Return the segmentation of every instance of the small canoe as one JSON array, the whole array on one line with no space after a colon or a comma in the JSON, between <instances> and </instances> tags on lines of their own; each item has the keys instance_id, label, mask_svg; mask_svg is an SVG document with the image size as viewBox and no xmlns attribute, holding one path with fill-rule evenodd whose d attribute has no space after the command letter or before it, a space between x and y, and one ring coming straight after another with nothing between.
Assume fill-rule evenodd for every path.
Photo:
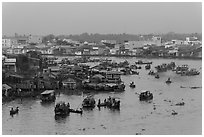
<instances>
[{"instance_id":1,"label":"small canoe","mask_svg":"<svg viewBox=\"0 0 204 137\"><path fill-rule=\"evenodd\" d=\"M18 107L14 110L10 110L10 115L13 115L18 113L19 112L19 108Z\"/></svg>"}]
</instances>

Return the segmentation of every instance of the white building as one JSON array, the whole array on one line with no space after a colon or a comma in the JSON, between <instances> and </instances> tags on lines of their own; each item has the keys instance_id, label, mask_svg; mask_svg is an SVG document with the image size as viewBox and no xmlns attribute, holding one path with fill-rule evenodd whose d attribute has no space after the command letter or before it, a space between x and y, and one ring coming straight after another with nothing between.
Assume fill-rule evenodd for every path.
<instances>
[{"instance_id":1,"label":"white building","mask_svg":"<svg viewBox=\"0 0 204 137\"><path fill-rule=\"evenodd\" d=\"M183 45L184 43L184 41L182 40L172 40L172 44L179 45Z\"/></svg>"},{"instance_id":2,"label":"white building","mask_svg":"<svg viewBox=\"0 0 204 137\"><path fill-rule=\"evenodd\" d=\"M12 46L11 41L11 39L7 38L2 38L2 48L10 48Z\"/></svg>"},{"instance_id":3,"label":"white building","mask_svg":"<svg viewBox=\"0 0 204 137\"><path fill-rule=\"evenodd\" d=\"M161 37L156 37L154 35L152 39L156 46L161 46L162 45L162 41Z\"/></svg>"},{"instance_id":4,"label":"white building","mask_svg":"<svg viewBox=\"0 0 204 137\"><path fill-rule=\"evenodd\" d=\"M3 64L6 69L11 70L15 72L17 71L16 66L16 59L14 58L7 58L5 59Z\"/></svg>"}]
</instances>

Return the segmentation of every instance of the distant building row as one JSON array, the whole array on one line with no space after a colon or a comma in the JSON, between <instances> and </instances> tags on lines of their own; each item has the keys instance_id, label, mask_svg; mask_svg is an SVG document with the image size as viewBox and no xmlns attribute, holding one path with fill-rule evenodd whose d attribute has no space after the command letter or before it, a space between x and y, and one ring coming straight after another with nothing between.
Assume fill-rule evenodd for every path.
<instances>
[{"instance_id":1,"label":"distant building row","mask_svg":"<svg viewBox=\"0 0 204 137\"><path fill-rule=\"evenodd\" d=\"M28 35L30 36L22 36L16 35L13 37L8 37L4 36L2 39L2 48L12 48L13 46L25 44L38 44L42 43L42 37L40 36Z\"/></svg>"}]
</instances>

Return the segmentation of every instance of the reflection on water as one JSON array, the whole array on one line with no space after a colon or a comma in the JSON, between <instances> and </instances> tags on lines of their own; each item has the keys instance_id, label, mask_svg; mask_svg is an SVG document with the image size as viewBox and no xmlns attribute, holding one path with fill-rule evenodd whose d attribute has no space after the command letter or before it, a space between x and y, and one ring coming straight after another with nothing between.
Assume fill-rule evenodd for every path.
<instances>
[{"instance_id":1,"label":"reflection on water","mask_svg":"<svg viewBox=\"0 0 204 137\"><path fill-rule=\"evenodd\" d=\"M92 109L84 109L83 114L70 113L70 115L63 117L55 117L54 110L55 103L43 103L38 99L24 99L22 104L20 100L16 100L3 104L2 109L2 128L3 134L32 134L36 135L41 134L51 134L53 135L58 134L62 135L67 134L131 134L164 134L162 135L171 134L201 134L202 116L202 88L193 89L189 88L180 88L180 86L188 87L195 86L202 87L202 75L187 77L189 76L181 76L169 71L160 74L160 78L156 79L152 76L146 75L149 71L144 69L144 65L140 71L139 69L140 75L122 76L122 79L125 83L126 87L124 92L118 93L94 93L94 97L96 100L101 99L102 101L109 96L120 98L121 102L121 106L120 110L115 110L103 107L100 108L96 107ZM65 93L67 92L57 95L56 102L63 101L70 102L71 108L75 109L80 108L83 98L81 93ZM178 65L187 64L191 67L199 69L201 68L201 61L197 60L181 60L159 59L152 59L153 63L152 69L157 65L163 63L169 63L174 60ZM152 101L139 101L139 93L145 89L149 90L153 93L154 97ZM11 116L9 115L10 106L19 106L20 109L19 114ZM127 60L132 63L137 60L134 58L121 58L116 61L122 61ZM137 87L133 89L128 86L133 80ZM175 104L182 101L186 102L184 106L176 106ZM165 82L169 76L173 82L168 85ZM172 115L173 111L177 112L177 115Z\"/></svg>"}]
</instances>

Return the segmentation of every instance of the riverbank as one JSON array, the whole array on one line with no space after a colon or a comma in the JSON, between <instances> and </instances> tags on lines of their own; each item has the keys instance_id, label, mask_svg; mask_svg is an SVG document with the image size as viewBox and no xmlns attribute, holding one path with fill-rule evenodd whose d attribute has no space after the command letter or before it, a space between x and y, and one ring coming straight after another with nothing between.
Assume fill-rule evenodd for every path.
<instances>
[{"instance_id":1,"label":"riverbank","mask_svg":"<svg viewBox=\"0 0 204 137\"><path fill-rule=\"evenodd\" d=\"M153 59L160 59L158 58L167 59L189 59L196 60L200 60L203 58L201 57L185 56L153 56L137 55L95 55L85 54L81 55L69 54L62 54L58 55L54 54L41 54L44 56L63 56L61 57L68 56L77 56L81 57L79 56L84 57L82 56L87 57L136 57L140 58Z\"/></svg>"}]
</instances>

